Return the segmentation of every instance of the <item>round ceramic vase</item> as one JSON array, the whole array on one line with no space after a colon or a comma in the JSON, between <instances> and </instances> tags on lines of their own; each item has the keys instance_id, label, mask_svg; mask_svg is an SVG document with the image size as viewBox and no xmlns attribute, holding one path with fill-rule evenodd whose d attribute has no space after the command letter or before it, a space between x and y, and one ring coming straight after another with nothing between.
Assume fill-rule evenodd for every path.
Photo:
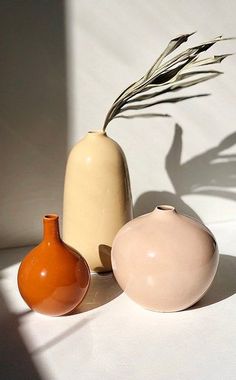
<instances>
[{"instance_id":1,"label":"round ceramic vase","mask_svg":"<svg viewBox=\"0 0 236 380\"><path fill-rule=\"evenodd\" d=\"M94 131L87 134L72 150L68 158L65 178L64 193L63 228L63 240L82 254L88 263L92 271L103 272L111 270L111 247L115 236L119 229L132 218L132 202L128 169L124 153L119 145L102 131Z\"/></svg>"},{"instance_id":2,"label":"round ceramic vase","mask_svg":"<svg viewBox=\"0 0 236 380\"><path fill-rule=\"evenodd\" d=\"M82 256L69 247L60 239L58 223L58 215L46 215L43 220L44 228L44 237L41 243L26 255L19 268L18 275L18 286L22 297L31 309L37 312L53 316L57 316L65 314L73 310L77 305L81 303L87 292L90 281L90 273L88 265Z\"/></svg>"},{"instance_id":3,"label":"round ceramic vase","mask_svg":"<svg viewBox=\"0 0 236 380\"><path fill-rule=\"evenodd\" d=\"M219 256L216 242L213 235L203 224L189 217L180 214L171 206L164 205L158 207L152 212L134 219L128 223L119 231L114 240L112 250L112 265L115 277L121 287L131 299L146 308L154 311L169 312L184 310L197 302L204 294L212 283L218 264Z\"/></svg>"}]
</instances>

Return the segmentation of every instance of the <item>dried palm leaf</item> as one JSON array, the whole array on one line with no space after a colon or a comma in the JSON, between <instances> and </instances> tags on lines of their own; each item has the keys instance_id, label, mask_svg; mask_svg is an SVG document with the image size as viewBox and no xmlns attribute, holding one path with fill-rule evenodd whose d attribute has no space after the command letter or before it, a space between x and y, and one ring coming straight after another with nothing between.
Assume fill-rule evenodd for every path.
<instances>
[{"instance_id":1,"label":"dried palm leaf","mask_svg":"<svg viewBox=\"0 0 236 380\"><path fill-rule=\"evenodd\" d=\"M159 100L149 103L145 103L146 100L151 99L164 94L184 89L210 79L214 78L223 73L216 70L197 70L199 67L219 63L232 54L216 55L212 57L208 57L203 59L199 59L200 54L206 51L216 43L222 41L233 39L234 38L223 38L219 36L211 40L190 48L167 60L166 57L175 51L181 45L188 40L187 39L196 32L182 35L171 40L163 52L143 77L126 88L113 103L106 117L103 128L105 130L110 121L122 113L131 110L139 110L153 106L162 103L171 102L171 103L199 96L205 95L186 96L175 98L170 98ZM157 88L161 90L150 92Z\"/></svg>"}]
</instances>

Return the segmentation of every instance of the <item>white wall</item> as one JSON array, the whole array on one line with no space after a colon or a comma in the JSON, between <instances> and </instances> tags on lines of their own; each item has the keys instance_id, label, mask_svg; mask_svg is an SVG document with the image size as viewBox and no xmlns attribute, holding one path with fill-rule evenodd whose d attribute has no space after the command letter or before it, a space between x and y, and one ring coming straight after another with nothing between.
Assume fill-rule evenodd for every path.
<instances>
[{"instance_id":1,"label":"white wall","mask_svg":"<svg viewBox=\"0 0 236 380\"><path fill-rule=\"evenodd\" d=\"M41 239L41 217L48 212L57 212L62 216L62 204L63 184L67 150L83 135L89 130L101 127L107 111L114 99L127 85L141 76L152 63L171 38L182 33L199 30L191 40L192 45L222 33L229 37L236 34L235 25L236 2L213 0L204 1L136 0L67 0L35 1L2 1L0 20L1 34L4 38L1 48L1 69L0 158L1 172L0 195L0 247L30 244ZM152 111L172 113L172 119L157 118L147 119L118 119L109 125L108 134L119 142L126 154L130 171L136 214L151 210L156 203L173 203L182 211L199 216L207 222L227 221L235 218L236 207L235 203L236 169L235 159L236 147L236 118L235 95L236 72L234 56L223 62L221 68L226 72L223 76L194 88L189 93L211 92L213 96L191 100L173 105L165 105ZM234 52L236 41L223 43L215 48L213 52ZM67 43L65 47L64 19L66 15ZM66 80L66 57L68 81ZM175 129L177 135L173 144ZM70 120L67 124L67 111Z\"/></svg>"},{"instance_id":2,"label":"white wall","mask_svg":"<svg viewBox=\"0 0 236 380\"><path fill-rule=\"evenodd\" d=\"M236 122L236 87L235 55L224 61L219 68L226 73L216 79L188 89L187 94L212 93L208 97L194 99L172 105L163 105L155 108L152 112L170 113L173 118L153 118L117 119L108 126L108 134L119 142L126 154L129 166L136 215L150 210L158 203L171 203L177 206L179 210L199 217L208 223L235 219L236 211ZM236 2L213 0L204 1L186 0L179 1L167 0L151 0L147 1L135 0L122 1L114 0L67 0L67 40L69 44L68 66L69 70L69 106L70 124L68 140L70 147L89 130L101 128L106 113L112 102L127 85L142 76L171 38L183 33L198 31L186 46L207 40L222 33L226 36L236 35L235 24ZM234 52L236 41L220 43L211 50L211 54Z\"/></svg>"}]
</instances>

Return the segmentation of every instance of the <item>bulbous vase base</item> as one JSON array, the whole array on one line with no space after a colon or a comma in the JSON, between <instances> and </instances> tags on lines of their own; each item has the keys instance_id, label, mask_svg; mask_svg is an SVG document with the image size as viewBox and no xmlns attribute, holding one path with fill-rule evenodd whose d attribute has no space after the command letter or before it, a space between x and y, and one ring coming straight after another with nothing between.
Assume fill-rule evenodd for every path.
<instances>
[{"instance_id":1,"label":"bulbous vase base","mask_svg":"<svg viewBox=\"0 0 236 380\"><path fill-rule=\"evenodd\" d=\"M163 312L171 312L183 310L195 304L205 293L211 284L216 273L219 257L216 241L211 232L202 224L186 216L177 213L174 207L164 205L158 207L152 212L132 220L121 229L115 237L112 249L112 263L114 274L120 286L132 300L148 309Z\"/></svg>"}]
</instances>

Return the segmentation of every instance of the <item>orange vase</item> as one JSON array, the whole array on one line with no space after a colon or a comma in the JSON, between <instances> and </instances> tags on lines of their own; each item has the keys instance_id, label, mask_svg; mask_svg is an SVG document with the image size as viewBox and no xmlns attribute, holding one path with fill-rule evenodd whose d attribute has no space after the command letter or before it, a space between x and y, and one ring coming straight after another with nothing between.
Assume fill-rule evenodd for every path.
<instances>
[{"instance_id":1,"label":"orange vase","mask_svg":"<svg viewBox=\"0 0 236 380\"><path fill-rule=\"evenodd\" d=\"M43 218L44 230L44 236L43 241L28 254L21 263L18 273L18 286L21 295L30 308L40 313L55 316L66 314L75 308L83 299L88 289L90 281L90 275L89 268L85 260L80 254L69 247L61 240L59 232L58 219L58 215L47 215Z\"/></svg>"}]
</instances>

